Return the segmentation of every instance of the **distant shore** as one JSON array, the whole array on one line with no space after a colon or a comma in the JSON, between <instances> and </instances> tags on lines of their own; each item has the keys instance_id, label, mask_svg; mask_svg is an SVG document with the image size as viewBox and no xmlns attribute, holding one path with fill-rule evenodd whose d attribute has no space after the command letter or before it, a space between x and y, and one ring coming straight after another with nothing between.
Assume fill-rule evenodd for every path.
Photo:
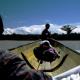
<instances>
[{"instance_id":1,"label":"distant shore","mask_svg":"<svg viewBox=\"0 0 80 80\"><path fill-rule=\"evenodd\" d=\"M10 35L0 35L0 40L38 40L42 37L41 36L40 34L26 34L28 35L24 34L26 35L18 34L14 34ZM53 35L52 33L50 37L57 40L80 40L80 34L73 33L69 34L60 34L54 33Z\"/></svg>"}]
</instances>

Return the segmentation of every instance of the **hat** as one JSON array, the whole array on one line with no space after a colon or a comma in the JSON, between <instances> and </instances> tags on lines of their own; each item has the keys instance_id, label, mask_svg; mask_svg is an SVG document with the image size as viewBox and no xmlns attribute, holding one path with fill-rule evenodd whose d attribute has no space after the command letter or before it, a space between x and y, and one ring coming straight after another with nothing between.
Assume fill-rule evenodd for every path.
<instances>
[{"instance_id":1,"label":"hat","mask_svg":"<svg viewBox=\"0 0 80 80\"><path fill-rule=\"evenodd\" d=\"M41 45L46 45L52 47L49 41L47 40L43 40L45 41L41 41L40 44Z\"/></svg>"}]
</instances>

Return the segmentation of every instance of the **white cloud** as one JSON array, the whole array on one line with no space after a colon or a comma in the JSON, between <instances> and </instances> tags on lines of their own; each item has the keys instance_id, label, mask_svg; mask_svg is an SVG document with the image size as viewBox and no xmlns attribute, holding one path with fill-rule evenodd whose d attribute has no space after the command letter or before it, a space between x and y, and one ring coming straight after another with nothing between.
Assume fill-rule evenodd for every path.
<instances>
[{"instance_id":1,"label":"white cloud","mask_svg":"<svg viewBox=\"0 0 80 80\"><path fill-rule=\"evenodd\" d=\"M31 26L26 26L14 28L7 28L5 29L3 34L14 34L12 33L19 34L41 34L42 31L45 27L45 25L33 25ZM49 31L52 33L57 33L61 34L64 33L65 35L66 32L60 29L63 25L51 24L50 23L50 27ZM74 24L77 28L72 31L74 34L74 32L79 33L80 33L80 24Z\"/></svg>"},{"instance_id":2,"label":"white cloud","mask_svg":"<svg viewBox=\"0 0 80 80\"><path fill-rule=\"evenodd\" d=\"M15 32L14 29L8 28L5 29L3 34L11 34Z\"/></svg>"},{"instance_id":3,"label":"white cloud","mask_svg":"<svg viewBox=\"0 0 80 80\"><path fill-rule=\"evenodd\" d=\"M80 28L79 27L75 29L71 32L76 33L80 33Z\"/></svg>"}]
</instances>

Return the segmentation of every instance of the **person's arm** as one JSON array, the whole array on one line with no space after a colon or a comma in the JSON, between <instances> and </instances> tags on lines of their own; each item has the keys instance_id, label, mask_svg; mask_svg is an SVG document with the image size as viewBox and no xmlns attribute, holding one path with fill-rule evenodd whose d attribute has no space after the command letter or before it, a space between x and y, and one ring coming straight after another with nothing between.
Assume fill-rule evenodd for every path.
<instances>
[{"instance_id":1,"label":"person's arm","mask_svg":"<svg viewBox=\"0 0 80 80\"><path fill-rule=\"evenodd\" d=\"M26 67L26 62L16 55L15 54L8 51L6 51L0 50L0 78L2 78L4 80L4 79L9 80L52 80L52 78L51 77L46 75L42 72L30 69L28 69L27 65ZM2 77L3 76L5 77Z\"/></svg>"}]
</instances>

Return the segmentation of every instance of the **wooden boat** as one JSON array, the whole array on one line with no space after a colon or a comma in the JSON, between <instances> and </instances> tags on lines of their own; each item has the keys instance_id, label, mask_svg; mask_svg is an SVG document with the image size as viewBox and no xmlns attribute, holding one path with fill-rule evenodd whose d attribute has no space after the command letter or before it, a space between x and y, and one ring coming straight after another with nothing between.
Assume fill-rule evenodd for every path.
<instances>
[{"instance_id":1,"label":"wooden boat","mask_svg":"<svg viewBox=\"0 0 80 80\"><path fill-rule=\"evenodd\" d=\"M55 40L52 40L51 38L50 42L54 48L58 51L58 53L60 56L59 60L58 58L50 64L50 62L43 61L43 62L41 65L40 63L34 55L33 53L33 49L38 46L39 46L40 42L40 40L27 44L23 45L20 46L12 49L8 49L12 52L16 52L20 57L24 59L29 67L37 70L41 70L45 72L45 73L50 75L55 76L64 72L71 69L72 68L76 67L76 66L80 65L80 60L79 62L80 57L80 53L77 52L65 46L59 42Z\"/></svg>"}]
</instances>

